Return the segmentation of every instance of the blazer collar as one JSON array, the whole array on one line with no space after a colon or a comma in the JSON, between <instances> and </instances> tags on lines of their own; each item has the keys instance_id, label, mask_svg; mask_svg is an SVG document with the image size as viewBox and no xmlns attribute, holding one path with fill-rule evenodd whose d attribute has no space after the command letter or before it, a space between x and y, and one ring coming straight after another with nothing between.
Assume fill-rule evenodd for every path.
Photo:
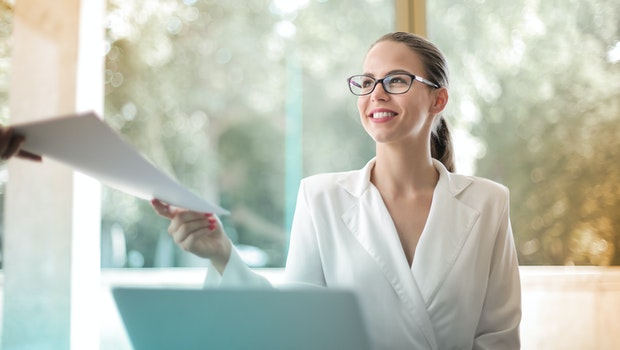
<instances>
[{"instance_id":1,"label":"blazer collar","mask_svg":"<svg viewBox=\"0 0 620 350\"><path fill-rule=\"evenodd\" d=\"M355 197L359 197L368 189L371 184L370 181L371 172L375 164L376 159L374 157L360 170L342 173L337 181L345 189ZM434 166L440 175L440 181L445 181L444 183L447 187L452 195L456 196L468 186L471 184L472 180L468 177L451 173L446 168L441 162L435 159L432 159Z\"/></svg>"},{"instance_id":2,"label":"blazer collar","mask_svg":"<svg viewBox=\"0 0 620 350\"><path fill-rule=\"evenodd\" d=\"M375 164L375 158L372 158L362 169L348 172L341 173L338 179L337 178L337 183L354 196L359 198L370 186L370 180L371 172Z\"/></svg>"}]
</instances>

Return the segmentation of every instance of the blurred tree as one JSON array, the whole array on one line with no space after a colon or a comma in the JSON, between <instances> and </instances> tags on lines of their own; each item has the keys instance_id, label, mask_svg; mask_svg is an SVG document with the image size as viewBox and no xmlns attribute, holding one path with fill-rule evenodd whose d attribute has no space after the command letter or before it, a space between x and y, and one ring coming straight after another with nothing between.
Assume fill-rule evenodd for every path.
<instances>
[{"instance_id":1,"label":"blurred tree","mask_svg":"<svg viewBox=\"0 0 620 350\"><path fill-rule=\"evenodd\" d=\"M513 226L521 264L580 265L620 265L620 170L615 162L620 156L620 59L612 50L620 51L620 2L613 0L524 1L520 2L444 1L430 2L429 13L442 13L441 21L431 21L430 35L445 52L451 65L457 86L451 114L459 126L468 128L483 146L477 156L477 174L494 179L505 184L511 189Z\"/></svg>"},{"instance_id":2,"label":"blurred tree","mask_svg":"<svg viewBox=\"0 0 620 350\"><path fill-rule=\"evenodd\" d=\"M228 231L236 242L256 246L268 252L270 267L284 264L287 236L285 224L285 137L287 125L287 99L291 99L290 72L291 62L299 69L301 94L298 101L301 115L303 152L299 157L299 165L303 164L302 175L353 168L363 165L375 153L372 143L359 125L354 98L347 91L345 78L359 71L369 41L392 28L392 2L387 0L357 1L199 1L160 0L151 2L108 0L105 119L157 165L201 196L220 203L233 212L225 221ZM165 238L166 221L157 218L147 204L105 188L102 230L104 236L119 224L125 231L128 249L142 252L146 266L157 265L162 259L155 256ZM177 250L175 264L184 265L186 256Z\"/></svg>"}]
</instances>

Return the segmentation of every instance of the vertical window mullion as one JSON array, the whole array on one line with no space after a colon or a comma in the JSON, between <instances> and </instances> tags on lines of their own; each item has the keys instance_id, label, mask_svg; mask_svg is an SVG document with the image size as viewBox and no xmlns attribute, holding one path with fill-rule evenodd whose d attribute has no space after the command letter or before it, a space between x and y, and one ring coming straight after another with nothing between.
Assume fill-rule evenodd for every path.
<instances>
[{"instance_id":1,"label":"vertical window mullion","mask_svg":"<svg viewBox=\"0 0 620 350\"><path fill-rule=\"evenodd\" d=\"M408 32L420 35L426 37L427 33L426 26L426 11L425 0L395 0L395 8L396 30Z\"/></svg>"}]
</instances>

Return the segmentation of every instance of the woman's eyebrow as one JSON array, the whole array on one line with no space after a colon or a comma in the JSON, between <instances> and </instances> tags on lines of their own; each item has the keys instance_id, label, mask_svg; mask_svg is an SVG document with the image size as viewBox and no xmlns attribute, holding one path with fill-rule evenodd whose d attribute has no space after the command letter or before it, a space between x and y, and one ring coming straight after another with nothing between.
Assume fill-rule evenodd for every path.
<instances>
[{"instance_id":1,"label":"woman's eyebrow","mask_svg":"<svg viewBox=\"0 0 620 350\"><path fill-rule=\"evenodd\" d=\"M387 73L386 76L394 74L413 74L403 69L394 69L396 70L392 70ZM374 77L376 76L374 74L367 72L365 72L361 74L367 76L375 78Z\"/></svg>"},{"instance_id":2,"label":"woman's eyebrow","mask_svg":"<svg viewBox=\"0 0 620 350\"><path fill-rule=\"evenodd\" d=\"M393 70L387 73L387 75L396 74L413 74L403 69L396 69L398 70Z\"/></svg>"}]
</instances>

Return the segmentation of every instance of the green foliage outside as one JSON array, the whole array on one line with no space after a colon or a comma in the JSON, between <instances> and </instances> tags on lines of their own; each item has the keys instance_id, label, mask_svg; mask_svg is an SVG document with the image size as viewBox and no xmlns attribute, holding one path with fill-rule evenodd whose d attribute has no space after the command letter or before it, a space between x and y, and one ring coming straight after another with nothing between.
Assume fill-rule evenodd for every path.
<instances>
[{"instance_id":1,"label":"green foliage outside","mask_svg":"<svg viewBox=\"0 0 620 350\"><path fill-rule=\"evenodd\" d=\"M482 143L476 164L477 174L502 182L511 189L511 216L521 264L566 265L620 265L620 107L620 2L613 0L569 0L563 1L536 0L511 2L483 1L429 1L429 34L447 54L453 71L452 114L456 124L469 130Z\"/></svg>"},{"instance_id":2,"label":"green foliage outside","mask_svg":"<svg viewBox=\"0 0 620 350\"><path fill-rule=\"evenodd\" d=\"M287 240L287 204L294 205L296 188L286 188L285 183L298 184L301 177L320 172L359 168L372 157L374 146L359 124L354 97L348 93L345 78L360 71L363 56L371 41L392 28L392 4L388 1L224 1L162 1L155 2L129 1L109 1L108 10L105 119L156 164L195 192L231 210L232 216L222 218L235 243L257 247L268 253L267 267L284 265ZM160 246L169 246L165 232L167 222L155 216L147 203L135 200L115 191L105 190L102 229L105 238L113 226L120 225L126 233L128 247L144 254L145 266L159 266ZM187 256L175 249L174 265L187 265ZM292 124L299 124L300 134L291 136Z\"/></svg>"}]
</instances>

